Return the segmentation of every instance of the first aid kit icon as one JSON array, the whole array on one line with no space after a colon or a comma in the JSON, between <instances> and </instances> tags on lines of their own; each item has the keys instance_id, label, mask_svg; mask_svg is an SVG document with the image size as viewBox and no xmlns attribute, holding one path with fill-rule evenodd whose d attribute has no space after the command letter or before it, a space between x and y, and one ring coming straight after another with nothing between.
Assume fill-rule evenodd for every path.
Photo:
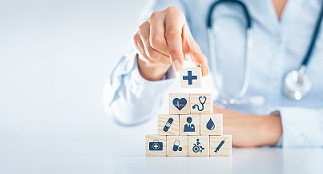
<instances>
[{"instance_id":1,"label":"first aid kit icon","mask_svg":"<svg viewBox=\"0 0 323 174\"><path fill-rule=\"evenodd\" d=\"M149 142L149 150L152 151L162 151L163 149L163 142L159 142L158 140L154 140L151 142Z\"/></svg>"}]
</instances>

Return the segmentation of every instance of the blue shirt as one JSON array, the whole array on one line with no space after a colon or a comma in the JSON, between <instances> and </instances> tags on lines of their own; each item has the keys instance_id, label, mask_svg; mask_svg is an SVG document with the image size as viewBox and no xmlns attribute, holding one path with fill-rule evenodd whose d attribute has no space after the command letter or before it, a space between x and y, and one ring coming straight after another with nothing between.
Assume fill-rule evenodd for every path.
<instances>
[{"instance_id":1,"label":"blue shirt","mask_svg":"<svg viewBox=\"0 0 323 174\"><path fill-rule=\"evenodd\" d=\"M323 146L323 33L322 26L306 74L310 77L313 86L308 96L299 101L291 100L283 94L283 79L286 73L299 67L308 48L322 4L322 0L288 0L281 18L278 20L271 0L244 0L252 17L253 31L253 48L250 52L251 60L250 70L251 74L249 88L244 98L248 99L254 96L262 96L266 100L262 106L244 105L237 105L221 106L240 112L259 114L267 114L273 112L279 112L282 120L283 132L280 145L285 147L296 146ZM153 82L143 79L138 71L135 51L130 51L122 56L112 73L105 88L104 103L106 112L117 122L124 125L134 125L143 123L160 113L168 111L162 108L168 103L168 92L178 91L178 80L173 70L169 68L164 80ZM244 56L246 52L245 47L245 21L238 6L232 5L224 5L218 8L213 15L216 40L215 48L210 48L215 50L217 59L218 82L222 88L231 95L235 95L242 88L245 62ZM192 34L206 56L210 59L206 21L208 9L213 1L209 0L200 1L196 0L185 0L179 1L158 0L152 1L144 11L141 22L147 19L153 11L159 11L171 6L176 6L184 12ZM214 67L210 66L210 72L203 84L213 93L214 99L218 100L218 91L214 84Z\"/></svg>"}]
</instances>

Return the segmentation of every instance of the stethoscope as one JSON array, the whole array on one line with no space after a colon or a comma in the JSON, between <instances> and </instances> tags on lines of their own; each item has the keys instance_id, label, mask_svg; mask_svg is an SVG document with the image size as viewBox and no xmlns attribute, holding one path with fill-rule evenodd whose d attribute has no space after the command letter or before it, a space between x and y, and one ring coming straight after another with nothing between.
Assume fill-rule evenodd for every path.
<instances>
[{"instance_id":1,"label":"stethoscope","mask_svg":"<svg viewBox=\"0 0 323 174\"><path fill-rule=\"evenodd\" d=\"M210 8L208 12L207 19L207 26L209 41L210 56L211 58L210 62L214 72L216 76L218 73L216 70L216 62L217 60L215 54L215 32L213 27L213 22L212 15L214 11L217 6L226 3L234 3L241 7L243 13L246 20L246 46L245 65L244 80L241 88L238 94L232 97L227 94L221 86L217 83L217 79L215 76L215 84L219 92L221 98L222 98L219 102L226 105L243 105L247 104L258 105L262 105L265 100L263 96L255 96L251 97L247 100L242 100L246 93L249 87L250 81L250 55L252 47L252 22L249 11L244 3L240 1L236 0L220 0L213 3ZM312 36L312 38L309 47L301 64L299 68L291 71L286 74L284 78L283 91L285 95L291 99L300 100L308 95L312 87L312 83L310 79L306 73L305 73L313 51L319 32L322 21L323 13L323 4Z\"/></svg>"},{"instance_id":2,"label":"stethoscope","mask_svg":"<svg viewBox=\"0 0 323 174\"><path fill-rule=\"evenodd\" d=\"M194 104L192 107L192 109L197 109L199 111L203 111L204 109L204 105L206 102L206 98L207 100L206 96L199 96L199 101L201 105L201 109L198 104Z\"/></svg>"}]
</instances>

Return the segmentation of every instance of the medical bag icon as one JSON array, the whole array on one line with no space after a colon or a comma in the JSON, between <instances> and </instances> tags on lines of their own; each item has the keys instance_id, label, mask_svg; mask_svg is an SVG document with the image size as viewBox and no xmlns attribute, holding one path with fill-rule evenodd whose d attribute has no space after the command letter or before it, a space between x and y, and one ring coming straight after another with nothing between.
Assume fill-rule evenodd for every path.
<instances>
[{"instance_id":1,"label":"medical bag icon","mask_svg":"<svg viewBox=\"0 0 323 174\"><path fill-rule=\"evenodd\" d=\"M145 148L146 152L146 156L182 157L191 156L198 157L219 156L231 156L232 150L232 135L223 135L223 114L213 112L213 103L212 94L201 90L192 91L196 88L202 88L202 72L201 67L182 67L179 73L180 87L183 88L189 88L192 93L179 90L176 92L169 93L168 100L168 113L158 114L157 130L158 134L154 134L146 135ZM155 103L159 101L151 101ZM154 173L155 171L150 172Z\"/></svg>"},{"instance_id":2,"label":"medical bag icon","mask_svg":"<svg viewBox=\"0 0 323 174\"><path fill-rule=\"evenodd\" d=\"M151 142L149 142L149 150L152 151L162 151L163 149L163 143L158 141L159 140L154 140Z\"/></svg>"},{"instance_id":3,"label":"medical bag icon","mask_svg":"<svg viewBox=\"0 0 323 174\"><path fill-rule=\"evenodd\" d=\"M193 146L192 150L194 153L198 153L199 152L200 153L206 148L202 147L202 146L200 142L199 143L199 139L196 139L196 144L193 144Z\"/></svg>"}]
</instances>

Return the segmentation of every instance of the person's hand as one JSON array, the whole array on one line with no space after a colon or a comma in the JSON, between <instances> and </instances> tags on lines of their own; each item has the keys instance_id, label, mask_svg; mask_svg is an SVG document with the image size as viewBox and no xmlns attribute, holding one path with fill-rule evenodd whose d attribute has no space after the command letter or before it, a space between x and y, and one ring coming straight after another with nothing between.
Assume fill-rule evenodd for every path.
<instances>
[{"instance_id":1,"label":"person's hand","mask_svg":"<svg viewBox=\"0 0 323 174\"><path fill-rule=\"evenodd\" d=\"M282 134L282 126L281 119L279 115L274 115L262 116L246 114L235 112L227 109L219 108L214 105L214 113L219 113L223 114L223 122L224 122L223 126L224 134L232 134L233 138L233 146L238 147L251 147L268 146L272 146L276 145L280 138Z\"/></svg>"},{"instance_id":2,"label":"person's hand","mask_svg":"<svg viewBox=\"0 0 323 174\"><path fill-rule=\"evenodd\" d=\"M185 59L191 59L195 65L201 67L203 76L207 75L208 71L207 59L192 36L187 24L183 12L175 7L170 7L162 11L153 12L148 20L142 24L140 26L133 38L138 56L137 60L139 70L142 76L148 80L154 81L157 80L161 80L163 76L171 65L173 66L174 70L179 71L182 67Z\"/></svg>"}]
</instances>

